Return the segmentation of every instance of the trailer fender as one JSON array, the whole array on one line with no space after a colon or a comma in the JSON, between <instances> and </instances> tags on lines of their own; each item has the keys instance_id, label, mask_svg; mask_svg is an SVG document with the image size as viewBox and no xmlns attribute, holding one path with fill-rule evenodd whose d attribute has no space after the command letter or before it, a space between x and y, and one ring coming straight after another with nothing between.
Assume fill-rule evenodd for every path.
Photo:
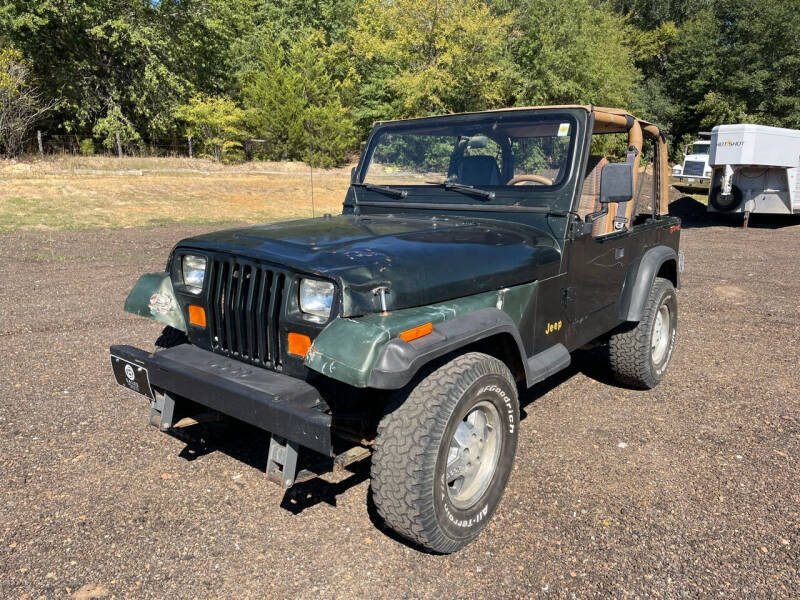
<instances>
[{"instance_id":1,"label":"trailer fender","mask_svg":"<svg viewBox=\"0 0 800 600\"><path fill-rule=\"evenodd\" d=\"M673 283L677 289L679 284L678 256L673 248L661 245L648 249L638 262L631 265L627 276L620 304L620 316L624 321L637 322L641 320L646 302L655 278L664 266L672 261L674 268L669 271L675 275Z\"/></svg>"},{"instance_id":2,"label":"trailer fender","mask_svg":"<svg viewBox=\"0 0 800 600\"><path fill-rule=\"evenodd\" d=\"M183 313L174 292L169 274L165 272L145 274L139 278L125 301L124 310L129 313L143 317L150 318L184 332L188 332Z\"/></svg>"}]
</instances>

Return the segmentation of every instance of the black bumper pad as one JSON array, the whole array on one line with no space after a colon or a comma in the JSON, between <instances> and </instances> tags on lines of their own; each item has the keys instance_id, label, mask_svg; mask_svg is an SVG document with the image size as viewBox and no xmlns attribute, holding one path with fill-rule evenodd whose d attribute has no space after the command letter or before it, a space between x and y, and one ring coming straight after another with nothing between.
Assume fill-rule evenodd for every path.
<instances>
[{"instance_id":1,"label":"black bumper pad","mask_svg":"<svg viewBox=\"0 0 800 600\"><path fill-rule=\"evenodd\" d=\"M327 406L316 389L305 381L237 361L188 344L184 344L152 354L131 346L121 345L110 346L110 354L145 367L148 371L151 386L191 400L197 403L327 455L332 455L331 436L331 416L327 411Z\"/></svg>"}]
</instances>

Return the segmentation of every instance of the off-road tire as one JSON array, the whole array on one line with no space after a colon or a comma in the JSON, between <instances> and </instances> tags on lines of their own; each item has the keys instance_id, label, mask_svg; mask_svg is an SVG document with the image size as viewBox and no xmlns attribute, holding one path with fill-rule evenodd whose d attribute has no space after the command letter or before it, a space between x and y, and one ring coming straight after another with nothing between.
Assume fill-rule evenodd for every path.
<instances>
[{"instance_id":1,"label":"off-road tire","mask_svg":"<svg viewBox=\"0 0 800 600\"><path fill-rule=\"evenodd\" d=\"M159 337L156 339L155 344L156 351L174 347L188 342L188 339L185 333L177 329L167 325L163 330Z\"/></svg>"},{"instance_id":2,"label":"off-road tire","mask_svg":"<svg viewBox=\"0 0 800 600\"><path fill-rule=\"evenodd\" d=\"M371 493L377 513L391 529L426 550L437 553L451 553L463 547L477 537L493 515L501 499L513 465L519 426L519 408L516 384L507 366L497 358L472 351L420 374L390 403L378 427L371 472ZM497 460L488 485L471 505L459 508L451 501L445 475L451 442L456 430L470 412L478 409L478 405L498 410L497 440L499 445Z\"/></svg>"},{"instance_id":3,"label":"off-road tire","mask_svg":"<svg viewBox=\"0 0 800 600\"><path fill-rule=\"evenodd\" d=\"M655 278L640 321L635 327L615 333L609 338L608 351L610 366L615 377L619 382L629 386L644 389L652 389L661 381L665 374L674 350L677 334L678 308L676 291L669 279ZM662 306L666 306L669 312L668 341L662 358L654 361L652 344L656 319Z\"/></svg>"}]
</instances>

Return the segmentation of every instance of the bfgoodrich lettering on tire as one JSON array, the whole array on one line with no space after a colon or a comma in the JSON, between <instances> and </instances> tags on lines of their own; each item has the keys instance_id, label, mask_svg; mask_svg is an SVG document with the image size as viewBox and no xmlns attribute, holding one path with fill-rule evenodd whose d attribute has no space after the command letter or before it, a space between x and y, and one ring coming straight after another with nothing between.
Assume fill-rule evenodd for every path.
<instances>
[{"instance_id":1,"label":"bfgoodrich lettering on tire","mask_svg":"<svg viewBox=\"0 0 800 600\"><path fill-rule=\"evenodd\" d=\"M656 386L664 376L673 353L677 335L678 306L676 292L671 282L662 278L655 278L644 311L642 319L634 328L614 334L609 338L609 357L612 370L619 382L636 387L650 389Z\"/></svg>"},{"instance_id":2,"label":"bfgoodrich lettering on tire","mask_svg":"<svg viewBox=\"0 0 800 600\"><path fill-rule=\"evenodd\" d=\"M406 538L433 552L448 553L456 551L477 537L497 508L505 488L515 456L519 424L519 408L516 385L506 365L492 356L468 352L415 379L389 408L380 423L372 463L372 494L376 509L387 525Z\"/></svg>"}]
</instances>

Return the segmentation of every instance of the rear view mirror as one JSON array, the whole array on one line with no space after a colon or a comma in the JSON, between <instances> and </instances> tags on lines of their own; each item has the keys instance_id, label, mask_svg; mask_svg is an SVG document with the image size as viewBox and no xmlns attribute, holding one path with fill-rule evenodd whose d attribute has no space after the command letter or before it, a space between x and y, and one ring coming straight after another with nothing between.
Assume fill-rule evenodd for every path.
<instances>
[{"instance_id":1,"label":"rear view mirror","mask_svg":"<svg viewBox=\"0 0 800 600\"><path fill-rule=\"evenodd\" d=\"M601 173L600 190L600 201L602 204L626 202L632 199L633 193L633 171L631 163L612 163L604 166Z\"/></svg>"}]
</instances>

